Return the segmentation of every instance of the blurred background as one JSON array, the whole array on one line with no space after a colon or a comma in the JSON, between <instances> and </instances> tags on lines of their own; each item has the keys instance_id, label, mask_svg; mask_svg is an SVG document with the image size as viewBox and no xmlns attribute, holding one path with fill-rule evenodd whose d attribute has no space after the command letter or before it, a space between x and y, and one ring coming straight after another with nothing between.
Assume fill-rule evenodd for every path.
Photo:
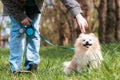
<instances>
[{"instance_id":1,"label":"blurred background","mask_svg":"<svg viewBox=\"0 0 120 80\"><path fill-rule=\"evenodd\" d=\"M88 21L89 27L86 31L88 33L92 32L96 34L102 44L116 43L120 42L120 0L77 0L81 6L81 7L83 11L83 15L86 19ZM79 27L78 26L74 18L70 13L60 1L61 0L46 0L46 6L43 12L42 17L40 24L40 33L45 37L51 42L58 45L62 45L67 46L73 44L74 44L75 39L77 38L80 33ZM9 43L10 25L10 21L8 16L4 17L2 15L2 4L0 0L0 47L7 48L9 48ZM41 46L46 46L49 45L42 40L41 40Z\"/></svg>"}]
</instances>

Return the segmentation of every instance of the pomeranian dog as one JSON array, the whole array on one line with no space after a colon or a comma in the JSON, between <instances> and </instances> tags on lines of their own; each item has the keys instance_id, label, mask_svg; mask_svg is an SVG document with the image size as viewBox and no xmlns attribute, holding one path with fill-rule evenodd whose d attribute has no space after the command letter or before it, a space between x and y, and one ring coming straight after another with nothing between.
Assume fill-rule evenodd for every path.
<instances>
[{"instance_id":1,"label":"pomeranian dog","mask_svg":"<svg viewBox=\"0 0 120 80\"><path fill-rule=\"evenodd\" d=\"M101 63L103 59L101 51L100 46L98 39L95 35L96 34L92 33L87 34L81 33L78 38L77 37L75 44L74 43L75 52L74 50L74 55L71 61L65 62L64 63L64 68L63 72L66 74L72 73L72 72L76 70L78 71L82 71L91 67L94 68L98 68Z\"/></svg>"}]
</instances>

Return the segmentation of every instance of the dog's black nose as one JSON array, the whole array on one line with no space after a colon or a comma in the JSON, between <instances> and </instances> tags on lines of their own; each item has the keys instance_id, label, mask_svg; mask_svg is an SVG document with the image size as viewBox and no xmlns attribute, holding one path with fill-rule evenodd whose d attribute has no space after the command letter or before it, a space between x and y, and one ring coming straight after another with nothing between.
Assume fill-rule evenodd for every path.
<instances>
[{"instance_id":1,"label":"dog's black nose","mask_svg":"<svg viewBox=\"0 0 120 80\"><path fill-rule=\"evenodd\" d=\"M88 40L87 42L86 40L86 44L89 44Z\"/></svg>"}]
</instances>

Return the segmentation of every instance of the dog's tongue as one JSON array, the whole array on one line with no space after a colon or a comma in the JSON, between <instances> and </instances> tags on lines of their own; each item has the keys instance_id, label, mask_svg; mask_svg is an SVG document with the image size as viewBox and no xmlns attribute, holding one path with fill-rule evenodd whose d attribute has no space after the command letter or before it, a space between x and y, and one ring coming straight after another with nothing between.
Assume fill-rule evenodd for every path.
<instances>
[{"instance_id":1,"label":"dog's tongue","mask_svg":"<svg viewBox=\"0 0 120 80\"><path fill-rule=\"evenodd\" d=\"M84 46L87 48L89 48L89 45Z\"/></svg>"},{"instance_id":2,"label":"dog's tongue","mask_svg":"<svg viewBox=\"0 0 120 80\"><path fill-rule=\"evenodd\" d=\"M88 48L93 44L86 44L84 45L87 49Z\"/></svg>"}]
</instances>

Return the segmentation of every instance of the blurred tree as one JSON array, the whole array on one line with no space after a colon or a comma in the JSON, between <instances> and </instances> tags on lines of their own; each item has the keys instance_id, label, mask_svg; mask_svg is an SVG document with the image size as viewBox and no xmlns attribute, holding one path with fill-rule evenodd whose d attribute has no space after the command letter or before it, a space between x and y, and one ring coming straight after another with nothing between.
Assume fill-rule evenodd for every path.
<instances>
[{"instance_id":1,"label":"blurred tree","mask_svg":"<svg viewBox=\"0 0 120 80\"><path fill-rule=\"evenodd\" d=\"M105 35L106 35L105 39L107 39L105 41L106 43L110 43L115 41L115 31L116 23L116 19L115 10L116 12L115 7L115 0L107 0L107 12L106 21L107 19L106 24L106 30Z\"/></svg>"},{"instance_id":2,"label":"blurred tree","mask_svg":"<svg viewBox=\"0 0 120 80\"><path fill-rule=\"evenodd\" d=\"M94 6L98 13L98 17L99 23L98 32L99 40L101 43L105 42L105 37L106 27L106 23L107 9L107 0L100 0L99 6L96 1L97 0L93 0L94 2L93 1Z\"/></svg>"},{"instance_id":3,"label":"blurred tree","mask_svg":"<svg viewBox=\"0 0 120 80\"><path fill-rule=\"evenodd\" d=\"M44 9L43 16L45 17L42 17L42 22L40 30L41 32L42 33L51 41L54 43L56 43L60 45L68 45L69 43L69 34L70 36L69 28L68 24L72 22L68 21L71 20L68 18L72 18L68 16L70 15L66 9L60 1L56 0L54 4L54 7L53 8L49 7L46 6L45 11Z\"/></svg>"},{"instance_id":4,"label":"blurred tree","mask_svg":"<svg viewBox=\"0 0 120 80\"><path fill-rule=\"evenodd\" d=\"M53 8L55 4L55 0L45 0L45 2L48 8Z\"/></svg>"},{"instance_id":5,"label":"blurred tree","mask_svg":"<svg viewBox=\"0 0 120 80\"><path fill-rule=\"evenodd\" d=\"M42 20L41 29L40 29L43 34L45 34L49 39L55 43L58 43L60 45L70 45L68 44L74 42L74 40L75 40L77 36L72 34L77 31L75 31L76 29L77 28L73 26L78 24L75 23L75 21L74 16L73 18L69 12L65 7L60 1L56 0L55 3L54 7L52 8L46 7L43 13L44 18L43 16ZM50 29L50 31L49 29L49 33L48 35L47 31L43 30L43 26L47 26L45 28ZM50 26L52 26L51 29L52 28L51 30L50 28ZM53 35L54 37L54 38L52 37ZM51 33L51 37L50 35ZM49 13L51 14L48 14Z\"/></svg>"},{"instance_id":6,"label":"blurred tree","mask_svg":"<svg viewBox=\"0 0 120 80\"><path fill-rule=\"evenodd\" d=\"M116 37L115 35L117 41L120 42L120 0L115 0L116 8L116 34L115 32Z\"/></svg>"},{"instance_id":7,"label":"blurred tree","mask_svg":"<svg viewBox=\"0 0 120 80\"><path fill-rule=\"evenodd\" d=\"M98 33L100 42L105 43L109 43L117 41L120 41L120 25L119 27L120 23L120 13L119 15L120 11L119 13L120 9L120 0L100 0L99 7L96 3L96 0L92 0L94 1L94 7L97 9L98 13L98 18L99 22Z\"/></svg>"},{"instance_id":8,"label":"blurred tree","mask_svg":"<svg viewBox=\"0 0 120 80\"><path fill-rule=\"evenodd\" d=\"M57 3L55 7L56 14L55 19L57 27L59 38L59 43L57 44L62 45L68 45L69 43L69 37L70 33L69 30L69 26L68 28L70 21L69 23L68 15L69 15L65 7L61 7L64 5L59 1L57 1Z\"/></svg>"}]
</instances>

